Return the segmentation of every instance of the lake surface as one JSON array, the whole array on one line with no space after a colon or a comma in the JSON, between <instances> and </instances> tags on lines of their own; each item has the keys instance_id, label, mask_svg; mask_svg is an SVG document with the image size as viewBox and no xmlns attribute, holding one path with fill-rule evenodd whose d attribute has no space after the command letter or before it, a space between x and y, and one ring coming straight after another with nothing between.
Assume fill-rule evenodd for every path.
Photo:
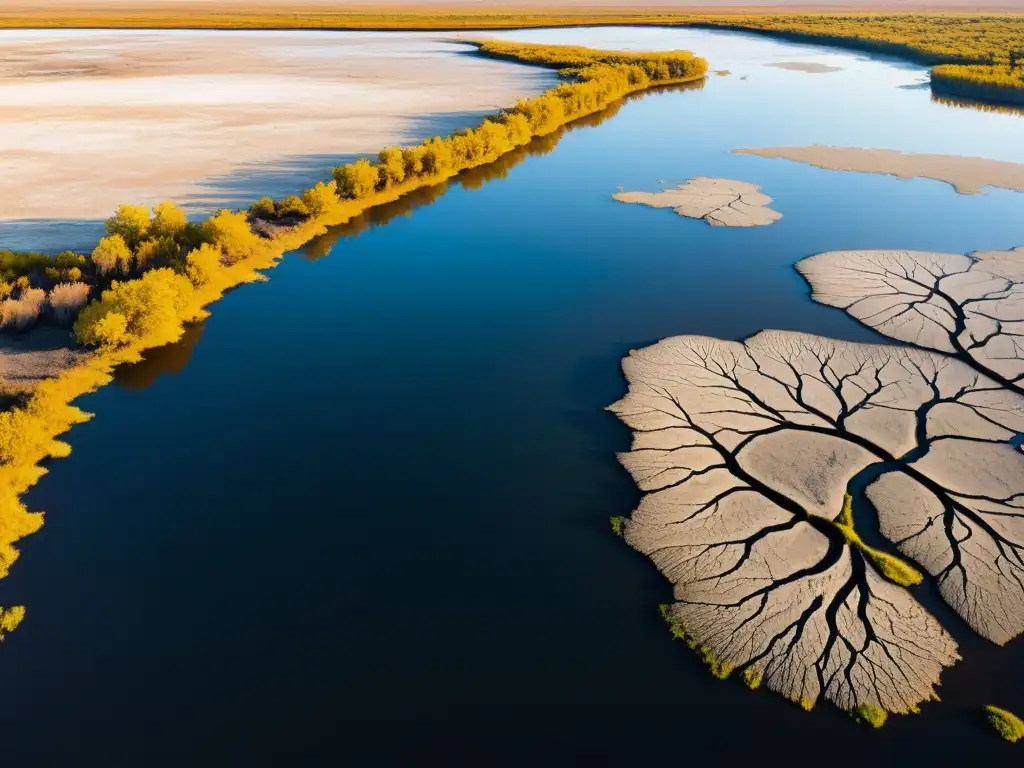
<instances>
[{"instance_id":1,"label":"lake surface","mask_svg":"<svg viewBox=\"0 0 1024 768\"><path fill-rule=\"evenodd\" d=\"M967 154L1024 162L1024 119L933 102L917 65L728 32L586 29L503 33L504 38L639 48L690 48L732 75L710 77L704 87L651 93L505 164L373 214L288 256L264 284L242 287L214 306L211 320L80 403L97 417L69 434L73 450L27 497L48 518L0 589L0 603L26 603L29 617L0 652L0 722L5 765L615 765L722 764L779 759L801 764L991 764L1016 754L987 729L977 709L987 702L1024 712L1021 639L1001 650L981 640L924 595L961 644L964 661L943 675L943 701L870 733L824 702L810 715L771 693L715 680L685 646L672 640L656 612L671 590L651 564L610 533L608 516L630 514L639 496L614 454L628 447L629 432L602 409L625 393L618 362L628 351L672 334L699 333L738 340L763 328L803 330L858 341L882 340L839 311L813 304L793 262L829 249L909 248L961 252L1024 244L1023 195L1002 191L967 197L938 182L830 172L789 162L728 154L731 148L820 143ZM769 227L735 231L610 199L619 186L639 191L701 174L759 183L786 218ZM784 61L817 62L843 70L819 75L765 66Z\"/></svg>"}]
</instances>

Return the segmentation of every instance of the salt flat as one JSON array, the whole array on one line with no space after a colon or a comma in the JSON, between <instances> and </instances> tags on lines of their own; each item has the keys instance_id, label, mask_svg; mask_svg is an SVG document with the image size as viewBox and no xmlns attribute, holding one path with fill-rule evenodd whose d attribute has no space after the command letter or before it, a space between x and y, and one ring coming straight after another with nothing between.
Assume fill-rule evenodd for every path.
<instances>
[{"instance_id":1,"label":"salt flat","mask_svg":"<svg viewBox=\"0 0 1024 768\"><path fill-rule=\"evenodd\" d=\"M436 34L382 33L120 31L10 31L0 35L0 245L28 248L39 227L9 224L13 220L99 220L122 202L153 203L170 198L197 212L245 204L262 194L285 195L329 174L330 167L346 155L375 152L386 145L411 142L478 122L479 116L549 87L555 78L552 72L472 56L470 47ZM92 228L79 228L83 238Z\"/></svg>"}]
</instances>

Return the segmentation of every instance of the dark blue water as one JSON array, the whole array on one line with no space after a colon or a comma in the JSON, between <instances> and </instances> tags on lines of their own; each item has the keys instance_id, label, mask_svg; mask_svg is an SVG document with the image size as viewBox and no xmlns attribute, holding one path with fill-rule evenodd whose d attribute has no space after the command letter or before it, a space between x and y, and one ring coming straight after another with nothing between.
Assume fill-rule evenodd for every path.
<instances>
[{"instance_id":1,"label":"dark blue water","mask_svg":"<svg viewBox=\"0 0 1024 768\"><path fill-rule=\"evenodd\" d=\"M855 340L879 340L840 311L814 305L792 263L807 255L836 248L917 248L959 251L1024 244L1020 194L962 196L940 183L838 173L726 152L734 147L892 136L867 146L962 144L962 152L1013 159L1024 125L1016 116L952 109L898 85L918 71L842 53L849 69L831 76L767 69L750 53L700 90L663 92L631 101L599 124L580 127L512 162L371 216L287 257L266 283L242 287L217 304L208 323L80 403L97 417L69 434L73 449L27 497L48 518L0 589L0 603L26 603L29 617L0 653L3 765L653 765L786 759L792 762L961 764L965 755L981 765L1015 754L987 730L977 709L986 702L1024 711L1021 641L999 650L951 622L966 660L944 676L943 702L869 733L824 703L810 716L771 693L716 680L663 627L655 609L671 592L653 566L611 534L607 517L629 513L639 497L614 453L628 447L628 431L602 409L625 393L618 360L630 350L679 332L741 338L763 328L795 329ZM786 218L771 227L732 231L610 199L616 189L657 189L656 181L697 175L742 179L762 185ZM805 46L793 46L788 60L806 60Z\"/></svg>"}]
</instances>

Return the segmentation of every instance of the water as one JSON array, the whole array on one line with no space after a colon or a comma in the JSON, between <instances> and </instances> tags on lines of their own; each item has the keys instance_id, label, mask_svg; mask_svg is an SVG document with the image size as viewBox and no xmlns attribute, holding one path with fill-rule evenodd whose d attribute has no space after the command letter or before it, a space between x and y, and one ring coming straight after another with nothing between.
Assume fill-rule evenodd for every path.
<instances>
[{"instance_id":1,"label":"water","mask_svg":"<svg viewBox=\"0 0 1024 768\"><path fill-rule=\"evenodd\" d=\"M809 715L770 693L715 680L664 628L655 608L671 591L651 564L609 533L608 516L630 513L638 494L613 455L628 446L628 431L602 409L625 392L618 361L629 350L679 332L742 338L762 328L796 329L859 341L880 340L839 311L815 305L791 264L809 254L835 248L916 248L961 251L1024 244L1020 195L1002 191L967 197L938 182L830 172L783 161L727 154L734 147L822 142L1024 159L1020 116L951 108L910 87L924 70L901 63L734 34L643 30L518 31L509 38L693 48L734 73L693 89L650 94L513 162L366 217L286 258L267 283L242 287L214 306L212 319L80 403L97 418L70 433L73 450L28 497L49 519L0 588L0 603L26 603L29 617L0 654L5 765L569 765L764 760L954 764L967 755L980 765L1013 755L977 713L984 702L1022 711L1021 640L998 650L949 619L966 660L943 676L943 702L869 733L826 704ZM731 231L609 198L616 188L649 189L698 174L760 183L786 218L771 227ZM844 71L818 75L762 67L780 61L821 61Z\"/></svg>"}]
</instances>

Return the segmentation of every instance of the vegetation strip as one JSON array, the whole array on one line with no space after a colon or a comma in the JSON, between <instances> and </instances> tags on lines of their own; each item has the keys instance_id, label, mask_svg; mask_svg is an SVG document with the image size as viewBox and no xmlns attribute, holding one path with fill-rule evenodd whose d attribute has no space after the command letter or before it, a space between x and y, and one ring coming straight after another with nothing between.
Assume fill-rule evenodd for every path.
<instances>
[{"instance_id":1,"label":"vegetation strip","mask_svg":"<svg viewBox=\"0 0 1024 768\"><path fill-rule=\"evenodd\" d=\"M115 365L139 360L144 350L178 340L186 323L206 317L205 307L237 285L266 278L258 271L274 266L283 254L297 248L330 227L421 188L434 186L465 170L484 165L579 118L595 114L625 96L655 86L700 80L706 73L707 62L689 53L616 53L569 46L537 46L490 42L476 44L481 54L558 68L567 81L536 98L523 100L474 128L408 148L382 149L375 164L365 159L334 169L332 180L280 201L262 198L249 212L222 210L201 224L190 223L172 203L164 203L149 211L145 206L123 205L107 223L107 234L89 256L0 253L5 276L0 325L28 329L43 313L52 323L73 323L77 339L97 351L57 377L43 381L30 393L9 395L6 411L0 412L0 578L4 578L19 554L14 544L42 527L43 514L29 511L20 498L45 472L42 461L68 456L71 447L56 438L90 416L71 404L74 399L109 382ZM25 613L21 607L0 608L0 637L15 628Z\"/></svg>"},{"instance_id":2,"label":"vegetation strip","mask_svg":"<svg viewBox=\"0 0 1024 768\"><path fill-rule=\"evenodd\" d=\"M186 14L158 8L148 11L97 10L77 13L48 10L0 12L0 28L127 28L377 30L498 29L594 25L698 26L747 30L809 42L820 42L910 57L936 66L932 72L932 88L941 93L996 101L1024 103L1024 15L943 13L759 14L730 13L696 14L686 12L610 9L606 11L557 9L546 12L526 12L501 9L453 12L443 7L373 13L354 11L272 11L240 8L223 11L190 11Z\"/></svg>"}]
</instances>

